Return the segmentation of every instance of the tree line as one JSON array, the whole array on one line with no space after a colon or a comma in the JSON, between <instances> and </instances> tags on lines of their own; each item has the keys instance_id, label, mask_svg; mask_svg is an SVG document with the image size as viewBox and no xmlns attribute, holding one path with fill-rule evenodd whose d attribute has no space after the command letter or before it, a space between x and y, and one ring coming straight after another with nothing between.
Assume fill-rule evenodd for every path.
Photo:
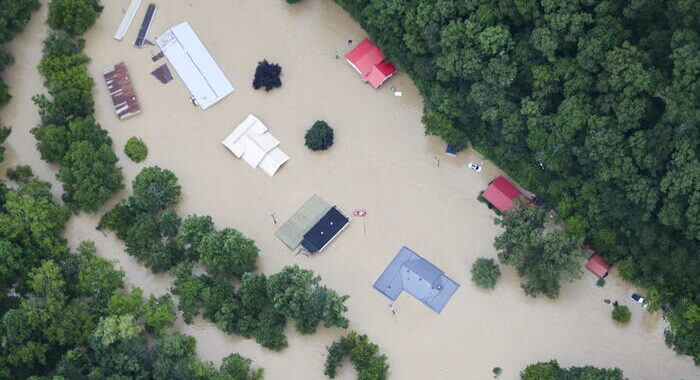
<instances>
[{"instance_id":1,"label":"tree line","mask_svg":"<svg viewBox=\"0 0 700 380\"><path fill-rule=\"evenodd\" d=\"M218 230L210 216L190 215L183 220L173 209L179 200L181 190L176 177L171 171L157 167L145 167L132 182L133 193L101 217L98 229L111 230L125 243L127 253L154 272L172 271L176 281L172 291L179 296L178 306L186 323L191 323L200 312L225 332L255 339L261 346L278 351L287 346L284 330L288 317L294 320L297 331L303 334L313 334L321 322L327 327L347 328L349 321L344 315L347 309L344 303L348 296L342 295L320 284L321 279L312 272L295 265L269 276L256 272L259 250L253 241L231 227Z\"/></svg>"},{"instance_id":2,"label":"tree line","mask_svg":"<svg viewBox=\"0 0 700 380\"><path fill-rule=\"evenodd\" d=\"M112 379L119 378L165 380L175 379L226 380L250 380L262 378L262 369L252 369L250 360L235 354L227 356L219 368L195 357L195 338L169 331L176 319L174 304L169 294L145 298L138 287L127 291L123 284L123 271L114 269L113 263L96 256L94 243L82 242L74 251L69 249L61 235L70 216L70 210L53 202L50 184L32 177L29 167L22 167L20 176L13 175L19 182L18 186L10 187L0 181L0 343L0 379Z\"/></svg>"},{"instance_id":3,"label":"tree line","mask_svg":"<svg viewBox=\"0 0 700 380\"><path fill-rule=\"evenodd\" d=\"M621 2L606 0L509 0L503 1L425 0L334 0L358 20L387 56L407 71L425 99L424 121L426 133L438 136L459 149L472 145L555 210L568 234L584 240L616 264L624 278L646 288L651 310L665 309L671 327L665 337L677 352L693 356L700 364L700 218L700 79L700 36L697 30L700 12L694 1L680 0Z\"/></svg>"},{"instance_id":4,"label":"tree line","mask_svg":"<svg viewBox=\"0 0 700 380\"><path fill-rule=\"evenodd\" d=\"M192 337L169 331L176 318L171 295L143 297L141 289L125 290L122 271L114 269L113 263L96 256L94 243L84 241L71 251L62 235L70 215L69 209L53 202L50 183L35 178L29 166L19 166L7 170L7 177L16 183L12 187L0 178L0 379L114 379L119 378L164 380L168 379L225 380L260 380L264 370L252 368L250 360L236 354L225 357L218 369L213 363L200 361L195 354L196 341ZM24 28L31 14L40 4L35 0L0 0L0 37L3 44ZM8 87L0 81L2 105L9 100ZM10 129L3 126L0 130L0 144L4 142ZM9 54L1 47L0 55L6 63L12 61ZM0 146L0 164L5 150ZM62 1L69 5L77 3Z\"/></svg>"},{"instance_id":5,"label":"tree line","mask_svg":"<svg viewBox=\"0 0 700 380\"><path fill-rule=\"evenodd\" d=\"M49 4L48 24L52 29L48 37L44 42L43 57L38 67L39 72L44 76L48 94L38 94L32 98L40 113L40 124L31 130L37 141L37 147L44 161L61 164L57 176L63 186L62 200L72 212L94 212L115 194L123 189L123 176L117 164L118 159L112 148L112 141L107 132L95 121L92 89L95 84L87 71L87 64L90 60L83 52L84 40L76 36L85 32L96 20L102 8L97 0L52 0Z\"/></svg>"}]
</instances>

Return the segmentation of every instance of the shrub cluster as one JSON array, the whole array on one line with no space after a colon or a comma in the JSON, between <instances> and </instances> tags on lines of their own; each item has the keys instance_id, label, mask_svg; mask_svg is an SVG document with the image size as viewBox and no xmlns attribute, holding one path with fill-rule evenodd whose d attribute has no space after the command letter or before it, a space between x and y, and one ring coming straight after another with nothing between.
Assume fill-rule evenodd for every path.
<instances>
[{"instance_id":1,"label":"shrub cluster","mask_svg":"<svg viewBox=\"0 0 700 380\"><path fill-rule=\"evenodd\" d=\"M127 141L124 148L124 153L133 161L137 163L143 161L147 157L148 153L148 149L145 143L139 138L135 137L130 137Z\"/></svg>"},{"instance_id":2,"label":"shrub cluster","mask_svg":"<svg viewBox=\"0 0 700 380\"><path fill-rule=\"evenodd\" d=\"M626 306L614 306L611 316L612 316L612 319L620 323L626 324L627 323L631 320L631 313L628 307Z\"/></svg>"},{"instance_id":3,"label":"shrub cluster","mask_svg":"<svg viewBox=\"0 0 700 380\"><path fill-rule=\"evenodd\" d=\"M348 335L333 343L328 348L328 354L326 358L324 374L330 378L335 378L337 372L342 366L344 359L349 356L351 362L357 371L357 378L360 380L365 379L380 380L384 380L388 378L388 371L389 367L386 356L378 354L379 349L377 345L368 341L367 335L360 335L352 330Z\"/></svg>"},{"instance_id":4,"label":"shrub cluster","mask_svg":"<svg viewBox=\"0 0 700 380\"><path fill-rule=\"evenodd\" d=\"M324 326L347 327L348 321L343 314L348 310L344 304L347 298L319 284L321 279L311 271L295 266L285 268L280 272L267 277L263 274L255 274L259 250L253 241L233 228L216 229L210 216L191 215L183 220L171 208L179 201L180 187L173 172L156 167L146 167L138 174L132 184L134 194L125 199L102 217L98 228L111 230L125 242L127 252L154 272L172 271L176 279L173 291L180 299L178 306L186 322L190 323L200 312L225 332L255 339L261 345L273 350L280 350L287 345L284 330L288 318L295 319L297 330L304 334L313 333L322 320ZM194 274L197 268L205 269L205 274Z\"/></svg>"},{"instance_id":5,"label":"shrub cluster","mask_svg":"<svg viewBox=\"0 0 700 380\"><path fill-rule=\"evenodd\" d=\"M72 35L82 35L95 23L103 9L99 0L52 0L49 4L48 23L52 29L63 30Z\"/></svg>"},{"instance_id":6,"label":"shrub cluster","mask_svg":"<svg viewBox=\"0 0 700 380\"><path fill-rule=\"evenodd\" d=\"M94 212L116 193L123 189L123 177L120 170L116 165L118 159L112 148L112 140L96 121L94 117L94 103L91 92L94 82L87 72L86 64L90 59L82 53L84 41L60 32L52 32L44 42L44 55L39 65L39 71L45 77L48 94L37 95L32 98L39 109L41 123L31 131L37 139L37 147L44 161L61 164L57 177L62 182L64 193L62 198L69 209L75 212L81 211Z\"/></svg>"},{"instance_id":7,"label":"shrub cluster","mask_svg":"<svg viewBox=\"0 0 700 380\"><path fill-rule=\"evenodd\" d=\"M310 149L314 151L325 150L333 145L334 135L333 129L324 121L316 121L309 130L308 129L305 135L305 145Z\"/></svg>"},{"instance_id":8,"label":"shrub cluster","mask_svg":"<svg viewBox=\"0 0 700 380\"><path fill-rule=\"evenodd\" d=\"M267 92L282 85L280 78L281 72L281 67L277 64L270 63L266 60L259 62L255 72L253 83L253 88L257 90L263 86Z\"/></svg>"},{"instance_id":9,"label":"shrub cluster","mask_svg":"<svg viewBox=\"0 0 700 380\"><path fill-rule=\"evenodd\" d=\"M624 376L622 370L615 368L609 369L590 366L578 367L561 368L556 360L552 360L548 362L540 362L528 365L520 374L521 380L587 380L591 379L608 380L628 380Z\"/></svg>"},{"instance_id":10,"label":"shrub cluster","mask_svg":"<svg viewBox=\"0 0 700 380\"><path fill-rule=\"evenodd\" d=\"M495 287L497 281L501 275L500 269L493 259L482 258L478 258L473 264L471 271L472 277L472 281L482 288L491 289Z\"/></svg>"}]
</instances>

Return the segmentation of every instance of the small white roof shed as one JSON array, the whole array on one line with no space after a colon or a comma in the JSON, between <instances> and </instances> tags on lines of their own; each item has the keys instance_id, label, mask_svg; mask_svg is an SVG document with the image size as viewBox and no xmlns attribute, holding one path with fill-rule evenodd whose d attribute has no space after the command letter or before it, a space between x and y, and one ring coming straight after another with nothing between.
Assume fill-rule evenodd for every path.
<instances>
[{"instance_id":1,"label":"small white roof shed","mask_svg":"<svg viewBox=\"0 0 700 380\"><path fill-rule=\"evenodd\" d=\"M204 110L234 91L234 88L188 22L183 22L172 27L156 38L156 42L161 49L196 101L200 108Z\"/></svg>"},{"instance_id":2,"label":"small white roof shed","mask_svg":"<svg viewBox=\"0 0 700 380\"><path fill-rule=\"evenodd\" d=\"M281 166L290 159L282 150L278 148L280 141L268 132L268 128L256 117L250 113L243 122L236 127L222 142L236 157L241 158L253 168L260 168L270 176L273 176Z\"/></svg>"}]
</instances>

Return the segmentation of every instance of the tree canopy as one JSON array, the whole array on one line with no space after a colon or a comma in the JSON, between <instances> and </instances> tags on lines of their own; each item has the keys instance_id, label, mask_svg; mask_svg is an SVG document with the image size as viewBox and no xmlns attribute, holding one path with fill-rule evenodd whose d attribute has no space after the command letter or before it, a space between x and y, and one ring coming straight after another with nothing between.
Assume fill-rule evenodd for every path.
<instances>
[{"instance_id":1,"label":"tree canopy","mask_svg":"<svg viewBox=\"0 0 700 380\"><path fill-rule=\"evenodd\" d=\"M49 7L48 24L53 29L61 29L73 35L80 35L84 33L94 24L102 10L99 0L50 0Z\"/></svg>"},{"instance_id":2,"label":"tree canopy","mask_svg":"<svg viewBox=\"0 0 700 380\"><path fill-rule=\"evenodd\" d=\"M700 10L693 1L621 2L606 0L551 1L547 0L464 1L460 0L334 0L358 20L386 56L409 74L425 99L424 123L428 134L438 135L457 148L471 145L554 209L570 233L581 238L618 265L624 277L647 289L652 309L663 307L675 316L670 341L678 351L700 359L700 328L695 320L682 317L700 304L700 255L700 174L700 107L700 34L697 30Z\"/></svg>"},{"instance_id":3,"label":"tree canopy","mask_svg":"<svg viewBox=\"0 0 700 380\"><path fill-rule=\"evenodd\" d=\"M587 380L591 379L602 380L627 380L620 369L616 368L610 369L598 368L591 366L577 367L561 368L556 360L546 362L541 362L528 365L520 374L521 380Z\"/></svg>"},{"instance_id":4,"label":"tree canopy","mask_svg":"<svg viewBox=\"0 0 700 380\"><path fill-rule=\"evenodd\" d=\"M499 259L502 263L514 266L520 276L526 280L520 285L528 296L536 296L541 293L550 298L558 298L560 286L560 280L572 281L581 277L582 273L580 265L586 253L582 246L581 238L572 237L562 230L546 231L544 223L548 216L544 210L519 200L515 203L514 207L497 219L496 224L504 227L504 231L496 238L494 245L498 252Z\"/></svg>"},{"instance_id":5,"label":"tree canopy","mask_svg":"<svg viewBox=\"0 0 700 380\"><path fill-rule=\"evenodd\" d=\"M45 77L48 94L40 94L33 97L33 101L38 106L41 122L32 131L37 140L37 146L42 158L48 162L61 164L57 178L62 182L64 191L62 199L71 211L76 212L83 211L94 212L115 194L123 189L123 176L117 165L118 159L112 148L112 140L93 117L94 105L91 92L94 82L87 72L88 57L83 54L84 41L70 36L62 32L52 31L44 42L43 57L38 67L40 73ZM80 2L79 0L52 0L49 6L49 16L58 7L71 7Z\"/></svg>"}]
</instances>

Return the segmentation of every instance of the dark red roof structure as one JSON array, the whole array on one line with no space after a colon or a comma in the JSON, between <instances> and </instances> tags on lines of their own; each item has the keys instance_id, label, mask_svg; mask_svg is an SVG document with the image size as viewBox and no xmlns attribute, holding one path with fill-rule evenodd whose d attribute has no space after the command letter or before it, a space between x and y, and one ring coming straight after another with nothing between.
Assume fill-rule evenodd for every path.
<instances>
[{"instance_id":1,"label":"dark red roof structure","mask_svg":"<svg viewBox=\"0 0 700 380\"><path fill-rule=\"evenodd\" d=\"M595 252L590 258L586 264L586 268L600 278L606 277L611 266L611 265L604 260L601 254Z\"/></svg>"},{"instance_id":2,"label":"dark red roof structure","mask_svg":"<svg viewBox=\"0 0 700 380\"><path fill-rule=\"evenodd\" d=\"M500 176L493 181L492 181L486 190L482 195L485 199L500 211L505 211L509 209L517 198L524 194L503 176Z\"/></svg>"},{"instance_id":3,"label":"dark red roof structure","mask_svg":"<svg viewBox=\"0 0 700 380\"><path fill-rule=\"evenodd\" d=\"M129 72L123 62L103 70L103 76L108 90L112 99L117 116L122 120L137 114L141 112L140 104L135 94L129 75Z\"/></svg>"},{"instance_id":4,"label":"dark red roof structure","mask_svg":"<svg viewBox=\"0 0 700 380\"><path fill-rule=\"evenodd\" d=\"M345 55L346 60L358 71L364 81L369 83L376 89L380 87L383 83L397 71L393 64L386 61L382 52L371 40L365 39L356 47L351 51Z\"/></svg>"}]
</instances>

